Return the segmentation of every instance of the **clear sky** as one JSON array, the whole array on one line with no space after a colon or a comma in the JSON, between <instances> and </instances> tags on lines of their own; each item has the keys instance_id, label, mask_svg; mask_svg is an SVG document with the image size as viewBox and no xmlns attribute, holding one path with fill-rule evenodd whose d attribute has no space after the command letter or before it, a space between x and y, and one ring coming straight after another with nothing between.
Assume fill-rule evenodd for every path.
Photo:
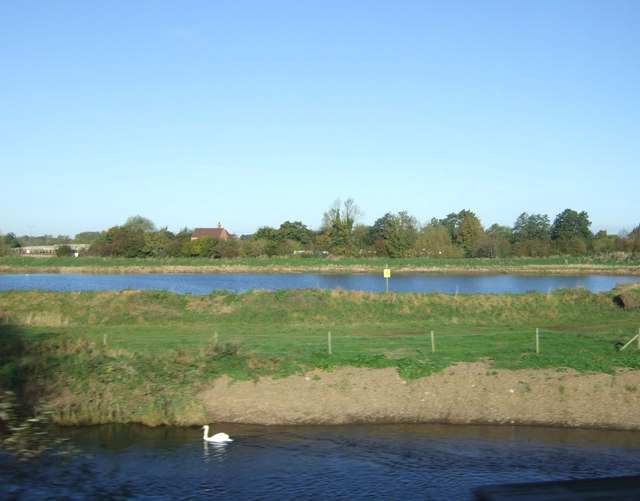
<instances>
[{"instance_id":1,"label":"clear sky","mask_svg":"<svg viewBox=\"0 0 640 501\"><path fill-rule=\"evenodd\" d=\"M220 223L238 236L290 220L317 229L334 200L352 198L364 213L361 223L370 224L387 212L407 211L422 223L465 209L474 211L486 228L494 223L511 226L522 212L555 216L567 208L589 212L593 232L631 230L640 223L640 0L465 1L282 0L176 1L150 0L0 1L0 233L65 235L104 230L139 214L172 231Z\"/></svg>"}]
</instances>

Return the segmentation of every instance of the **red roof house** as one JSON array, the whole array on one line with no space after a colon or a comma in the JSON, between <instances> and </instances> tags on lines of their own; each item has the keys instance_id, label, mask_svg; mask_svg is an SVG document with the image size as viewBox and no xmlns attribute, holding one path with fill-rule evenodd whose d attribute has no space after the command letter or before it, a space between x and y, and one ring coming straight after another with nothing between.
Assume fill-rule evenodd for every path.
<instances>
[{"instance_id":1,"label":"red roof house","mask_svg":"<svg viewBox=\"0 0 640 501\"><path fill-rule=\"evenodd\" d=\"M195 240L199 238L206 237L214 238L226 241L229 239L229 235L226 229L222 228L219 222L217 228L196 228L192 234L191 240Z\"/></svg>"}]
</instances>

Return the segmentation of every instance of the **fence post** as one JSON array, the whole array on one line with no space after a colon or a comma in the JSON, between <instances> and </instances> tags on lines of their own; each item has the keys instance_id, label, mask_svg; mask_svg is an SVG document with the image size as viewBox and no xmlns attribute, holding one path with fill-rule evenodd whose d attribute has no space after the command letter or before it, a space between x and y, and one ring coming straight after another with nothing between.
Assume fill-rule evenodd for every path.
<instances>
[{"instance_id":1,"label":"fence post","mask_svg":"<svg viewBox=\"0 0 640 501\"><path fill-rule=\"evenodd\" d=\"M218 333L216 330L214 333L214 336L213 340L214 344L218 344Z\"/></svg>"},{"instance_id":2,"label":"fence post","mask_svg":"<svg viewBox=\"0 0 640 501\"><path fill-rule=\"evenodd\" d=\"M435 343L434 332L432 329L431 334L431 341L432 353L435 353Z\"/></svg>"},{"instance_id":3,"label":"fence post","mask_svg":"<svg viewBox=\"0 0 640 501\"><path fill-rule=\"evenodd\" d=\"M331 355L332 353L332 346L331 333L329 330L328 335L328 354Z\"/></svg>"},{"instance_id":4,"label":"fence post","mask_svg":"<svg viewBox=\"0 0 640 501\"><path fill-rule=\"evenodd\" d=\"M536 328L536 354L539 354L539 328Z\"/></svg>"},{"instance_id":5,"label":"fence post","mask_svg":"<svg viewBox=\"0 0 640 501\"><path fill-rule=\"evenodd\" d=\"M107 333L104 333L103 338L103 345L105 349L107 346Z\"/></svg>"}]
</instances>

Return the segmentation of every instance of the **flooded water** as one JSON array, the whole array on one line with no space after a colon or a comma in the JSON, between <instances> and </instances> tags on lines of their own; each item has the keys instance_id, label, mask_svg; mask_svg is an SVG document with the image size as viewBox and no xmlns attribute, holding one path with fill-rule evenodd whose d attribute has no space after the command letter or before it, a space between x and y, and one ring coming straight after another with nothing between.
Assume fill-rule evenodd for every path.
<instances>
[{"instance_id":1,"label":"flooded water","mask_svg":"<svg viewBox=\"0 0 640 501\"><path fill-rule=\"evenodd\" d=\"M275 290L282 289L337 289L376 292L385 292L387 284L382 275L352 274L165 274L131 275L37 274L9 274L0 276L0 290L16 289L66 291L113 290L135 289L144 290L166 290L180 293L207 294L215 290L224 290L241 293L253 289ZM431 292L454 293L518 294L532 291L546 293L565 287L575 288L582 287L596 293L613 289L619 283L639 281L639 277L594 275L574 276L474 275L398 274L389 279L389 291L401 292L424 293Z\"/></svg>"},{"instance_id":2,"label":"flooded water","mask_svg":"<svg viewBox=\"0 0 640 501\"><path fill-rule=\"evenodd\" d=\"M225 430L235 440L222 446L202 442L202 432L195 428L147 428L131 425L110 425L96 427L60 429L58 433L67 438L76 451L66 458L53 452L32 461L18 462L6 456L0 456L0 499L315 499L389 499L458 500L473 499L473 489L485 485L619 476L640 474L640 437L638 433L520 427L412 425L313 427L285 427L215 426L211 432Z\"/></svg>"}]
</instances>

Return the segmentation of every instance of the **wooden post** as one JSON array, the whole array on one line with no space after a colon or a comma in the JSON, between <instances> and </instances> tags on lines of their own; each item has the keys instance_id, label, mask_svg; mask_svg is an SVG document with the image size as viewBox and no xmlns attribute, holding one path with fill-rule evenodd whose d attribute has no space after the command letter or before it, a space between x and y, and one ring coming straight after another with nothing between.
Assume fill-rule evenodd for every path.
<instances>
[{"instance_id":1,"label":"wooden post","mask_svg":"<svg viewBox=\"0 0 640 501\"><path fill-rule=\"evenodd\" d=\"M107 333L104 333L103 338L103 345L105 349L107 346Z\"/></svg>"},{"instance_id":2,"label":"wooden post","mask_svg":"<svg viewBox=\"0 0 640 501\"><path fill-rule=\"evenodd\" d=\"M213 337L214 344L217 344L218 342L218 333L216 330L214 333L214 339Z\"/></svg>"},{"instance_id":3,"label":"wooden post","mask_svg":"<svg viewBox=\"0 0 640 501\"><path fill-rule=\"evenodd\" d=\"M431 339L432 353L435 353L435 343L434 332L432 329L431 334Z\"/></svg>"},{"instance_id":4,"label":"wooden post","mask_svg":"<svg viewBox=\"0 0 640 501\"><path fill-rule=\"evenodd\" d=\"M331 333L329 330L328 335L328 354L331 355L332 353L332 346Z\"/></svg>"},{"instance_id":5,"label":"wooden post","mask_svg":"<svg viewBox=\"0 0 640 501\"><path fill-rule=\"evenodd\" d=\"M639 328L639 333L635 336L628 342L622 347L621 347L619 351L623 351L624 350L629 346L630 346L633 341L638 340L638 344L640 349L640 330Z\"/></svg>"},{"instance_id":6,"label":"wooden post","mask_svg":"<svg viewBox=\"0 0 640 501\"><path fill-rule=\"evenodd\" d=\"M539 328L536 328L536 354L539 354Z\"/></svg>"}]
</instances>

